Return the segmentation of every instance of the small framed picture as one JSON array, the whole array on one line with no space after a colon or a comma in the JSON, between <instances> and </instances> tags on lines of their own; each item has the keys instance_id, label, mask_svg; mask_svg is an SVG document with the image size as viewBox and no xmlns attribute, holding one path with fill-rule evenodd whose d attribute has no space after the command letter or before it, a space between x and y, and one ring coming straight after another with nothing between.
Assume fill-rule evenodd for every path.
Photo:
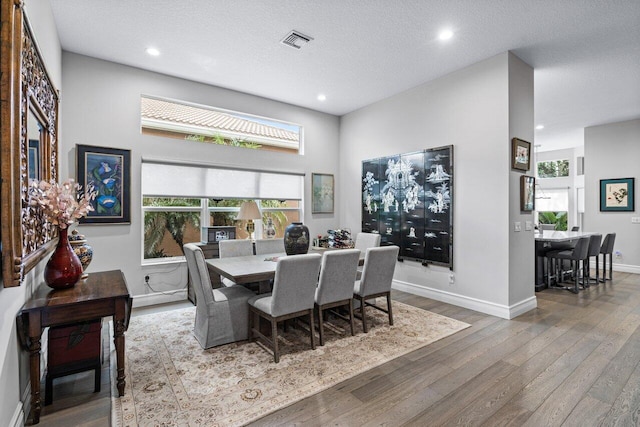
<instances>
[{"instance_id":1,"label":"small framed picture","mask_svg":"<svg viewBox=\"0 0 640 427\"><path fill-rule=\"evenodd\" d=\"M99 224L130 224L130 150L125 150L84 145L77 145L76 150L77 181L85 190L90 184L97 192L97 196L92 203L94 210L85 217L80 219L80 223Z\"/></svg>"},{"instance_id":2,"label":"small framed picture","mask_svg":"<svg viewBox=\"0 0 640 427\"><path fill-rule=\"evenodd\" d=\"M312 213L334 213L334 176L331 174L324 174L312 173Z\"/></svg>"},{"instance_id":3,"label":"small framed picture","mask_svg":"<svg viewBox=\"0 0 640 427\"><path fill-rule=\"evenodd\" d=\"M520 178L521 183L520 188L520 207L521 211L528 212L532 212L535 208L535 177L523 175Z\"/></svg>"},{"instance_id":4,"label":"small framed picture","mask_svg":"<svg viewBox=\"0 0 640 427\"><path fill-rule=\"evenodd\" d=\"M518 170L527 171L530 169L531 159L531 143L517 138L512 138L512 168Z\"/></svg>"},{"instance_id":5,"label":"small framed picture","mask_svg":"<svg viewBox=\"0 0 640 427\"><path fill-rule=\"evenodd\" d=\"M600 180L600 211L635 211L634 202L634 182L635 178L623 178L619 179L604 179Z\"/></svg>"}]
</instances>

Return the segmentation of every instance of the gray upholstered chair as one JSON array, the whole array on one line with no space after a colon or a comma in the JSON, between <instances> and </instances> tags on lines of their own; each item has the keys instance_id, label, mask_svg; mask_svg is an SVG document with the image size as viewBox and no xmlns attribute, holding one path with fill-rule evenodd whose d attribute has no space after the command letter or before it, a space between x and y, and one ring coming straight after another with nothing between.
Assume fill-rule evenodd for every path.
<instances>
[{"instance_id":1,"label":"gray upholstered chair","mask_svg":"<svg viewBox=\"0 0 640 427\"><path fill-rule=\"evenodd\" d=\"M365 255L366 249L374 247L379 247L381 240L381 235L376 233L372 233L360 232L356 236L354 247L361 251L361 255ZM362 270L360 267L357 272L357 276L356 279L358 280L361 278Z\"/></svg>"},{"instance_id":2,"label":"gray upholstered chair","mask_svg":"<svg viewBox=\"0 0 640 427\"><path fill-rule=\"evenodd\" d=\"M607 280L612 280L612 265L614 244L615 244L616 233L608 233L605 237L599 252L603 255L603 276L601 280L603 283ZM609 278L606 277L607 263L607 254L609 257ZM598 256L596 259L596 268L598 268Z\"/></svg>"},{"instance_id":3,"label":"gray upholstered chair","mask_svg":"<svg viewBox=\"0 0 640 427\"><path fill-rule=\"evenodd\" d=\"M251 240L247 239L231 239L229 240L223 240L219 242L219 257L224 258L242 256L249 256L253 255L253 245ZM229 279L221 276L221 281L223 285L227 287L236 285L236 283Z\"/></svg>"},{"instance_id":4,"label":"gray upholstered chair","mask_svg":"<svg viewBox=\"0 0 640 427\"><path fill-rule=\"evenodd\" d=\"M364 266L361 278L354 283L353 297L360 303L360 314L362 318L363 330L367 334L368 329L365 312L365 306L369 306L387 313L389 317L389 324L393 326L393 320L391 302L391 288L394 272L399 251L399 246L386 246L382 247L370 248L365 251ZM387 308L386 310L373 304L367 303L366 300L372 299L384 295L387 299Z\"/></svg>"},{"instance_id":5,"label":"gray upholstered chair","mask_svg":"<svg viewBox=\"0 0 640 427\"><path fill-rule=\"evenodd\" d=\"M548 288L565 289L577 294L579 291L578 285L579 281L579 269L580 261L583 261L583 284L586 276L584 266L585 261L588 257L589 241L589 237L581 237L578 241L573 249L571 250L549 251L546 255L548 262ZM554 261L560 260L560 265L562 265L562 260L568 260L571 262L575 283L573 287L567 287L555 285L552 284L552 279L556 277L556 283L560 283L562 272L556 272L555 275L550 274L557 269L554 266Z\"/></svg>"},{"instance_id":6,"label":"gray upholstered chair","mask_svg":"<svg viewBox=\"0 0 640 427\"><path fill-rule=\"evenodd\" d=\"M237 341L246 340L248 336L248 306L247 301L256 294L242 286L225 287L217 289L211 289L209 273L202 250L197 245L190 243L183 246L192 283L196 293L197 299L194 333L195 337L204 349Z\"/></svg>"},{"instance_id":7,"label":"gray upholstered chair","mask_svg":"<svg viewBox=\"0 0 640 427\"><path fill-rule=\"evenodd\" d=\"M274 350L274 362L279 363L279 357L277 323L281 321L307 315L309 319L310 336L312 350L315 348L313 307L314 309L314 297L322 257L318 254L305 254L282 257L277 262L272 293L255 296L248 301L250 314L249 325L249 339L253 340L256 336L263 339ZM271 338L261 333L259 326L259 317L267 319L271 324Z\"/></svg>"},{"instance_id":8,"label":"gray upholstered chair","mask_svg":"<svg viewBox=\"0 0 640 427\"><path fill-rule=\"evenodd\" d=\"M581 229L580 228L579 226L573 226L571 229L571 231L576 232L577 232Z\"/></svg>"},{"instance_id":9,"label":"gray upholstered chair","mask_svg":"<svg viewBox=\"0 0 640 427\"><path fill-rule=\"evenodd\" d=\"M602 239L602 234L591 234L589 238L588 254L585 263L586 278L584 281L583 286L587 287L592 283L597 285L599 282L599 267L597 261L600 251ZM596 258L596 275L595 279L591 279L590 266L591 268L590 260L591 256Z\"/></svg>"},{"instance_id":10,"label":"gray upholstered chair","mask_svg":"<svg viewBox=\"0 0 640 427\"><path fill-rule=\"evenodd\" d=\"M356 249L346 249L344 250L329 251L324 252L321 265L319 282L315 294L315 307L318 318L318 325L320 342L320 346L324 345L323 311L326 309L343 306L348 306L351 335L354 335L353 304L353 284L356 278L356 273L359 259L360 251Z\"/></svg>"},{"instance_id":11,"label":"gray upholstered chair","mask_svg":"<svg viewBox=\"0 0 640 427\"><path fill-rule=\"evenodd\" d=\"M265 254L284 253L285 251L284 244L284 240L281 238L277 239L259 239L255 241L255 246L256 254L259 255Z\"/></svg>"}]
</instances>

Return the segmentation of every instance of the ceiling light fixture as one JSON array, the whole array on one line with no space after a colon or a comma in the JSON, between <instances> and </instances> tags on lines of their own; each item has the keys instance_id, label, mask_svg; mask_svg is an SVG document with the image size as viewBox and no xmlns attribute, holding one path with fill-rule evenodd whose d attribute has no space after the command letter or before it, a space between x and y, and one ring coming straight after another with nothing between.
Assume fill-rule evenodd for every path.
<instances>
[{"instance_id":1,"label":"ceiling light fixture","mask_svg":"<svg viewBox=\"0 0 640 427\"><path fill-rule=\"evenodd\" d=\"M453 36L453 31L449 29L444 29L446 30L443 30L439 33L438 38L442 41L448 40L452 38Z\"/></svg>"},{"instance_id":2,"label":"ceiling light fixture","mask_svg":"<svg viewBox=\"0 0 640 427\"><path fill-rule=\"evenodd\" d=\"M541 125L537 125L535 129L537 130L541 130L544 129L544 125L540 124Z\"/></svg>"},{"instance_id":3,"label":"ceiling light fixture","mask_svg":"<svg viewBox=\"0 0 640 427\"><path fill-rule=\"evenodd\" d=\"M326 95L322 94L319 94L317 97L318 100L321 101L325 101L326 99Z\"/></svg>"},{"instance_id":4,"label":"ceiling light fixture","mask_svg":"<svg viewBox=\"0 0 640 427\"><path fill-rule=\"evenodd\" d=\"M160 51L158 49L151 47L150 47L146 49L146 53L151 56L158 56L160 55Z\"/></svg>"}]
</instances>

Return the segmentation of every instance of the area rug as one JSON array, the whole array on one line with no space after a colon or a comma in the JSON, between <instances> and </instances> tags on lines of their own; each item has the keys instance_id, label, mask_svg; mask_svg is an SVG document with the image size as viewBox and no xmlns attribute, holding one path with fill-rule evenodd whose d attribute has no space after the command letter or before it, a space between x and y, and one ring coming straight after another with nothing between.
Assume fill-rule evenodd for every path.
<instances>
[{"instance_id":1,"label":"area rug","mask_svg":"<svg viewBox=\"0 0 640 427\"><path fill-rule=\"evenodd\" d=\"M367 311L371 326L368 335L362 332L361 322L356 321L356 335L351 337L348 322L333 317L325 326L325 346L311 350L308 335L303 324L290 327L279 342L281 350L280 363L274 364L272 354L256 342L241 342L203 350L193 336L195 307L133 317L126 333L126 381L125 396L117 398L114 376L115 354L111 353L112 389L112 426L123 427L138 426L235 426L246 424L352 377L470 326L463 322L393 301L394 325L389 327L386 314L373 309Z\"/></svg>"}]
</instances>

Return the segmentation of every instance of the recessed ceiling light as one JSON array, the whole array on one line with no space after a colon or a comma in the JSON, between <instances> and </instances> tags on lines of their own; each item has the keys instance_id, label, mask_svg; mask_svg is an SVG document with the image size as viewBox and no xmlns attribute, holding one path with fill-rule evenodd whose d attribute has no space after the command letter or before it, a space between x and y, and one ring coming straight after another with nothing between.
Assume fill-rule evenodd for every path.
<instances>
[{"instance_id":1,"label":"recessed ceiling light","mask_svg":"<svg viewBox=\"0 0 640 427\"><path fill-rule=\"evenodd\" d=\"M446 30L443 30L439 33L438 38L443 41L451 39L453 36L453 31L449 29L444 29Z\"/></svg>"},{"instance_id":2,"label":"recessed ceiling light","mask_svg":"<svg viewBox=\"0 0 640 427\"><path fill-rule=\"evenodd\" d=\"M158 49L151 47L150 47L146 49L146 53L151 56L158 56L160 55L160 51Z\"/></svg>"},{"instance_id":3,"label":"recessed ceiling light","mask_svg":"<svg viewBox=\"0 0 640 427\"><path fill-rule=\"evenodd\" d=\"M322 94L319 94L317 97L318 100L321 101L325 101L326 99L326 95Z\"/></svg>"},{"instance_id":4,"label":"recessed ceiling light","mask_svg":"<svg viewBox=\"0 0 640 427\"><path fill-rule=\"evenodd\" d=\"M544 125L540 124L541 125L537 125L535 129L537 130L541 130L544 129Z\"/></svg>"}]
</instances>

